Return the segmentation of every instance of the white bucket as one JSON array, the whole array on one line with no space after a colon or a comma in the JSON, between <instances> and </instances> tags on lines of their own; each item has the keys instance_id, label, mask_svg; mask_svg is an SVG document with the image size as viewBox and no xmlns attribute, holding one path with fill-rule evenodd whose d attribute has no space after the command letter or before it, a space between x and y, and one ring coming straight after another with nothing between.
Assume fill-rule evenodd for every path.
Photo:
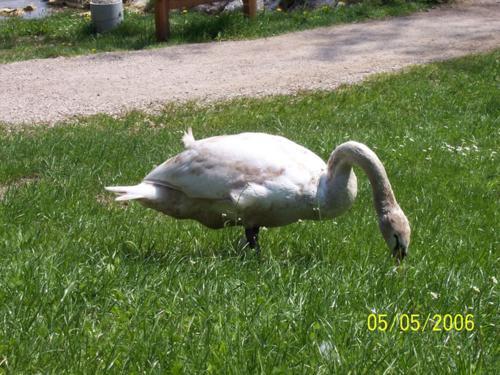
<instances>
[{"instance_id":1,"label":"white bucket","mask_svg":"<svg viewBox=\"0 0 500 375\"><path fill-rule=\"evenodd\" d=\"M114 28L118 25L123 21L123 5L122 0L91 0L90 5L91 19L96 31L99 33L105 32Z\"/></svg>"}]
</instances>

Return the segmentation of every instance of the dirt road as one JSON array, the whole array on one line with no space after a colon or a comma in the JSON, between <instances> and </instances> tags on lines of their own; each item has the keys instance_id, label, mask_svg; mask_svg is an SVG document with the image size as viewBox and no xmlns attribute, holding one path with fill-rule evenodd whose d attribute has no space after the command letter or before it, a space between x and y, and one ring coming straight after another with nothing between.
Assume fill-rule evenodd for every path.
<instances>
[{"instance_id":1,"label":"dirt road","mask_svg":"<svg viewBox=\"0 0 500 375\"><path fill-rule=\"evenodd\" d=\"M259 96L297 92L301 90L332 89L341 84L356 82L373 73L397 70L409 65L450 58L500 47L500 0L483 1L470 4L436 9L401 18L322 28L257 40L185 45L135 52L107 53L78 57L35 60L0 65L0 122L17 123L54 122L76 115L87 115L104 112L114 114L128 110L154 108L162 103L173 101L202 100L214 101L244 96Z\"/></svg>"}]
</instances>

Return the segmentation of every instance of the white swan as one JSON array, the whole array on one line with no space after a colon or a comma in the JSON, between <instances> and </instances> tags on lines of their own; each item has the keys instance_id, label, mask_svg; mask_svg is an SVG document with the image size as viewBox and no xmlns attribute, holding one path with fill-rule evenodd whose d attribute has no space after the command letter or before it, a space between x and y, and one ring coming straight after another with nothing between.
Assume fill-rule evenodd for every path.
<instances>
[{"instance_id":1,"label":"white swan","mask_svg":"<svg viewBox=\"0 0 500 375\"><path fill-rule=\"evenodd\" d=\"M169 159L149 173L140 184L133 186L114 186L105 188L118 194L117 201L137 200L144 205L179 219L194 219L211 228L222 228L228 225L243 225L249 246L258 250L258 232L260 226L273 227L286 225L302 219L318 220L339 216L351 207L357 192L357 180L351 166L357 165L365 171L372 186L375 209L378 216L380 229L388 246L399 261L406 255L410 239L410 227L406 217L396 201L384 167L375 153L363 144L351 141L342 144L333 151L327 164L311 151L283 137L260 133L246 133L195 140L190 129L182 138L186 150Z\"/></svg>"}]
</instances>

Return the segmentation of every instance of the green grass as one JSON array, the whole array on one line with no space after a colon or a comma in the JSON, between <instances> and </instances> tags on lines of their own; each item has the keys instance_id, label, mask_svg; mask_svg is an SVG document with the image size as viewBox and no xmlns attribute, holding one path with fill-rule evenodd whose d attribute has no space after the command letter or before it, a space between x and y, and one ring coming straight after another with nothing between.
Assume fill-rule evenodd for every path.
<instances>
[{"instance_id":1,"label":"green grass","mask_svg":"<svg viewBox=\"0 0 500 375\"><path fill-rule=\"evenodd\" d=\"M140 14L126 11L124 21L117 29L105 34L94 34L89 19L76 12L61 12L39 20L25 20L16 18L0 21L0 63L37 58L45 58L121 50L135 50L166 45L155 42L153 14ZM208 15L196 12L173 13L171 17L171 37L168 44L177 44L263 37L322 26L402 15L427 8L429 4L424 1L407 2L396 0L384 5L378 5L373 1L336 9L327 7L311 11L275 12L260 12L254 20L247 19L242 12L223 13L218 15Z\"/></svg>"},{"instance_id":2,"label":"green grass","mask_svg":"<svg viewBox=\"0 0 500 375\"><path fill-rule=\"evenodd\" d=\"M500 82L500 51L488 54L413 69L403 74L382 76L365 83L333 92L240 101L209 106L170 106L157 116L133 113L117 120L104 115L80 119L64 126L0 131L0 182L4 196L0 206L0 373L156 372L161 373L299 373L494 373L499 369L498 342L499 327L498 270ZM326 159L337 144L349 139L359 140L374 148L385 164L398 200L412 223L413 235L409 257L398 271L379 233L367 179L358 169L359 197L347 215L324 222L305 222L261 232L261 259L249 252L243 257L235 245L243 229L210 230L190 221L177 221L135 204L124 206L114 202L102 188L107 185L136 183L156 164L181 150L180 135L190 125L197 137L246 131L260 131L281 134L308 147ZM433 332L430 324L424 332L369 332L366 321L372 310L390 317L403 313L421 314L422 321L430 314L473 314L475 328L470 332Z\"/></svg>"}]
</instances>

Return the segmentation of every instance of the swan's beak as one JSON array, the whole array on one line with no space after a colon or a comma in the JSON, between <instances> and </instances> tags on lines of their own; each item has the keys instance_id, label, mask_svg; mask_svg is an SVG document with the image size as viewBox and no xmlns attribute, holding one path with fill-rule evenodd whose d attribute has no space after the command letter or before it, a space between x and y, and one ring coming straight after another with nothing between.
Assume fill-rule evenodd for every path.
<instances>
[{"instance_id":1,"label":"swan's beak","mask_svg":"<svg viewBox=\"0 0 500 375\"><path fill-rule=\"evenodd\" d=\"M393 251L393 256L395 257L397 265L400 265L404 258L406 257L407 253L407 247L399 244L398 245Z\"/></svg>"}]
</instances>

